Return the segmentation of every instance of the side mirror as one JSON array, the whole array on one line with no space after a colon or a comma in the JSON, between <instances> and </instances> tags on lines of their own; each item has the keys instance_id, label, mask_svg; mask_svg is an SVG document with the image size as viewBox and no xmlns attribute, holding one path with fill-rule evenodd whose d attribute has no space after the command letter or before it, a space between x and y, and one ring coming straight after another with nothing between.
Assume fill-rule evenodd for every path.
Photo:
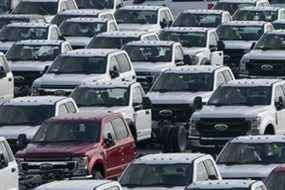
<instances>
[{"instance_id":1,"label":"side mirror","mask_svg":"<svg viewBox=\"0 0 285 190\"><path fill-rule=\"evenodd\" d=\"M201 110L203 106L202 99L202 97L198 96L197 98L196 96L193 103L194 107L195 112L197 110Z\"/></svg>"},{"instance_id":2,"label":"side mirror","mask_svg":"<svg viewBox=\"0 0 285 190\"><path fill-rule=\"evenodd\" d=\"M218 41L218 49L219 51L223 51L225 49L225 45L223 41Z\"/></svg>"},{"instance_id":3,"label":"side mirror","mask_svg":"<svg viewBox=\"0 0 285 190\"><path fill-rule=\"evenodd\" d=\"M17 149L20 150L24 149L28 144L28 140L26 134L21 134L18 136L17 143Z\"/></svg>"},{"instance_id":4,"label":"side mirror","mask_svg":"<svg viewBox=\"0 0 285 190\"><path fill-rule=\"evenodd\" d=\"M112 69L111 71L110 69L110 73L111 79L115 79L115 78L119 77L119 72L117 67L115 65Z\"/></svg>"},{"instance_id":5,"label":"side mirror","mask_svg":"<svg viewBox=\"0 0 285 190\"><path fill-rule=\"evenodd\" d=\"M5 71L3 66L0 66L0 79L3 78L5 78L7 75Z\"/></svg>"},{"instance_id":6,"label":"side mirror","mask_svg":"<svg viewBox=\"0 0 285 190\"><path fill-rule=\"evenodd\" d=\"M162 19L164 20L160 22L161 29L162 28L168 27L167 26L167 24L165 19Z\"/></svg>"},{"instance_id":7,"label":"side mirror","mask_svg":"<svg viewBox=\"0 0 285 190\"><path fill-rule=\"evenodd\" d=\"M0 169L2 169L8 166L8 163L5 158L3 153L1 151L0 153Z\"/></svg>"},{"instance_id":8,"label":"side mirror","mask_svg":"<svg viewBox=\"0 0 285 190\"><path fill-rule=\"evenodd\" d=\"M184 64L188 65L192 65L193 61L192 63L192 59L190 55L186 54L185 56L184 54L183 60L184 58L183 62L184 60Z\"/></svg>"},{"instance_id":9,"label":"side mirror","mask_svg":"<svg viewBox=\"0 0 285 190\"><path fill-rule=\"evenodd\" d=\"M218 179L217 176L212 174L213 175L209 175L209 179L212 180L217 180Z\"/></svg>"},{"instance_id":10,"label":"side mirror","mask_svg":"<svg viewBox=\"0 0 285 190\"><path fill-rule=\"evenodd\" d=\"M279 100L274 102L276 103L274 103L277 110L279 110L283 109L284 105L284 102L282 97L281 96L277 99Z\"/></svg>"},{"instance_id":11,"label":"side mirror","mask_svg":"<svg viewBox=\"0 0 285 190\"><path fill-rule=\"evenodd\" d=\"M146 109L152 109L152 104L151 100L147 97L143 97L143 101L142 105L143 103L143 108Z\"/></svg>"},{"instance_id":12,"label":"side mirror","mask_svg":"<svg viewBox=\"0 0 285 190\"><path fill-rule=\"evenodd\" d=\"M256 42L253 42L250 48L251 50L254 49L254 48L256 44Z\"/></svg>"},{"instance_id":13,"label":"side mirror","mask_svg":"<svg viewBox=\"0 0 285 190\"><path fill-rule=\"evenodd\" d=\"M110 132L109 134L108 132L107 136L108 137L104 139L104 143L105 143L107 147L112 147L114 144L114 140Z\"/></svg>"}]
</instances>

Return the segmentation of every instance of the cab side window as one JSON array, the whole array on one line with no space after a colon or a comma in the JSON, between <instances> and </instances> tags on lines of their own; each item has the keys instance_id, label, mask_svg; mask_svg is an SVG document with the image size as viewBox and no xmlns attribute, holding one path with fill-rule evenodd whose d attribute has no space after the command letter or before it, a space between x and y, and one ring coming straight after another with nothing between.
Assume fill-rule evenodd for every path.
<instances>
[{"instance_id":1,"label":"cab side window","mask_svg":"<svg viewBox=\"0 0 285 190\"><path fill-rule=\"evenodd\" d=\"M117 31L118 29L117 25L113 22L110 22L109 27L109 31Z\"/></svg>"},{"instance_id":2,"label":"cab side window","mask_svg":"<svg viewBox=\"0 0 285 190\"><path fill-rule=\"evenodd\" d=\"M225 80L226 80L226 82L233 80L233 78L229 70L224 70L223 72Z\"/></svg>"},{"instance_id":3,"label":"cab side window","mask_svg":"<svg viewBox=\"0 0 285 190\"><path fill-rule=\"evenodd\" d=\"M99 15L99 18L101 18L109 20L115 20L114 16L111 14L110 14L106 13L108 14L103 14Z\"/></svg>"},{"instance_id":4,"label":"cab side window","mask_svg":"<svg viewBox=\"0 0 285 190\"><path fill-rule=\"evenodd\" d=\"M208 180L208 176L207 171L203 163L204 162L199 162L197 166L196 172L197 176L197 181L204 181Z\"/></svg>"},{"instance_id":5,"label":"cab side window","mask_svg":"<svg viewBox=\"0 0 285 190\"><path fill-rule=\"evenodd\" d=\"M9 71L10 70L8 66L6 61L3 56L1 57L0 58L0 71L1 75L0 73L0 79L4 78L8 75L7 74Z\"/></svg>"},{"instance_id":6,"label":"cab side window","mask_svg":"<svg viewBox=\"0 0 285 190\"><path fill-rule=\"evenodd\" d=\"M73 103L74 102L69 101L71 102L67 102L66 104L66 108L67 108L69 113L76 113L77 111Z\"/></svg>"},{"instance_id":7,"label":"cab side window","mask_svg":"<svg viewBox=\"0 0 285 190\"><path fill-rule=\"evenodd\" d=\"M66 104L60 104L58 110L58 115L61 115L69 113L68 112L68 110L66 106L64 105Z\"/></svg>"},{"instance_id":8,"label":"cab side window","mask_svg":"<svg viewBox=\"0 0 285 190\"><path fill-rule=\"evenodd\" d=\"M109 71L115 70L114 69L115 66L118 70L119 69L118 64L118 63L117 59L113 56L110 58Z\"/></svg>"},{"instance_id":9,"label":"cab side window","mask_svg":"<svg viewBox=\"0 0 285 190\"><path fill-rule=\"evenodd\" d=\"M4 160L0 160L0 162L2 162L3 163L2 168L0 166L0 170L1 169L3 169L3 165L9 166L8 165L8 163L14 161L14 159L12 155L11 156L12 152L10 151L11 150L6 147L9 145L4 144L6 143L2 141L1 143L0 141L0 153L4 154L3 155Z\"/></svg>"},{"instance_id":10,"label":"cab side window","mask_svg":"<svg viewBox=\"0 0 285 190\"><path fill-rule=\"evenodd\" d=\"M125 54L123 53L116 56L116 57L119 67L120 74L121 73L127 72L131 70L131 66L129 60Z\"/></svg>"},{"instance_id":11,"label":"cab side window","mask_svg":"<svg viewBox=\"0 0 285 190\"><path fill-rule=\"evenodd\" d=\"M217 76L216 81L216 87L218 87L226 82L226 80L222 72L218 72L216 78Z\"/></svg>"},{"instance_id":12,"label":"cab side window","mask_svg":"<svg viewBox=\"0 0 285 190\"><path fill-rule=\"evenodd\" d=\"M218 46L216 35L215 37L214 33L210 33L209 38L209 46L211 50L217 50L217 46ZM211 49L212 48L214 49Z\"/></svg>"},{"instance_id":13,"label":"cab side window","mask_svg":"<svg viewBox=\"0 0 285 190\"><path fill-rule=\"evenodd\" d=\"M66 2L66 6L68 10L71 10L76 9L76 6L73 0L67 0Z\"/></svg>"},{"instance_id":14,"label":"cab side window","mask_svg":"<svg viewBox=\"0 0 285 190\"><path fill-rule=\"evenodd\" d=\"M183 53L182 49L180 47L176 47L175 50L175 62L176 60L183 61L184 56Z\"/></svg>"},{"instance_id":15,"label":"cab side window","mask_svg":"<svg viewBox=\"0 0 285 190\"><path fill-rule=\"evenodd\" d=\"M121 140L127 138L129 135L127 128L125 124L122 120L123 119L117 118L111 121L111 122L114 129L115 134L118 140Z\"/></svg>"},{"instance_id":16,"label":"cab side window","mask_svg":"<svg viewBox=\"0 0 285 190\"><path fill-rule=\"evenodd\" d=\"M283 100L283 104L285 100L284 92L281 86L277 86L275 89L274 101L276 102L280 102L279 101L280 96Z\"/></svg>"},{"instance_id":17,"label":"cab side window","mask_svg":"<svg viewBox=\"0 0 285 190\"><path fill-rule=\"evenodd\" d=\"M109 134L111 135L113 140L115 141L117 139L114 131L113 124L112 126L111 122L107 122L104 127L103 132L103 139L108 139L108 134Z\"/></svg>"},{"instance_id":18,"label":"cab side window","mask_svg":"<svg viewBox=\"0 0 285 190\"><path fill-rule=\"evenodd\" d=\"M143 102L143 95L141 89L137 86L133 88L132 97L133 95L133 103L138 104L142 104Z\"/></svg>"},{"instance_id":19,"label":"cab side window","mask_svg":"<svg viewBox=\"0 0 285 190\"><path fill-rule=\"evenodd\" d=\"M153 34L149 35L142 36L142 40L147 40L152 41L159 40L157 36L155 35L151 35Z\"/></svg>"}]
</instances>

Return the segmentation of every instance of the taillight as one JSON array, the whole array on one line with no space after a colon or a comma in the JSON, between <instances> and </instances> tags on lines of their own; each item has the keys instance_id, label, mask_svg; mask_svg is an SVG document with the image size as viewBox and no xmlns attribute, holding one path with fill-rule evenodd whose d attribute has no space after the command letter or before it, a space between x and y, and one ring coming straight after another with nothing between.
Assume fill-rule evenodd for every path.
<instances>
[{"instance_id":1,"label":"taillight","mask_svg":"<svg viewBox=\"0 0 285 190\"><path fill-rule=\"evenodd\" d=\"M214 3L208 3L208 10L212 9L214 7Z\"/></svg>"}]
</instances>

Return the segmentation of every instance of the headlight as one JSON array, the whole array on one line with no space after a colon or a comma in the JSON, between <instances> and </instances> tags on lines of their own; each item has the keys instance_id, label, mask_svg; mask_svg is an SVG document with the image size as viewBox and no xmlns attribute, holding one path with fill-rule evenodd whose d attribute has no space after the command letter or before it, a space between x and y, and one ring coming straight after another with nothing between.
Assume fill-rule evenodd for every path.
<instances>
[{"instance_id":1,"label":"headlight","mask_svg":"<svg viewBox=\"0 0 285 190\"><path fill-rule=\"evenodd\" d=\"M88 157L76 157L71 160L78 162L77 163L78 169L86 169L87 171L88 165Z\"/></svg>"},{"instance_id":2,"label":"headlight","mask_svg":"<svg viewBox=\"0 0 285 190\"><path fill-rule=\"evenodd\" d=\"M262 119L262 118L258 116L258 117L251 118L247 119L250 123L251 127L250 131L248 132L249 136L251 133L251 135L255 135L259 134L259 126L261 125Z\"/></svg>"},{"instance_id":3,"label":"headlight","mask_svg":"<svg viewBox=\"0 0 285 190\"><path fill-rule=\"evenodd\" d=\"M199 57L197 55L193 55L191 56L192 62L193 65L197 65L199 62Z\"/></svg>"}]
</instances>

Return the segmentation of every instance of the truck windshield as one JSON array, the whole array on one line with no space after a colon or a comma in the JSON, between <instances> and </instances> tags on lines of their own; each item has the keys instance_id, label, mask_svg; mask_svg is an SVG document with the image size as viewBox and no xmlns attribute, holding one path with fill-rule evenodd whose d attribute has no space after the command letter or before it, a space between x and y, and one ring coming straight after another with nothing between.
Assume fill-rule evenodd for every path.
<instances>
[{"instance_id":1,"label":"truck windshield","mask_svg":"<svg viewBox=\"0 0 285 190\"><path fill-rule=\"evenodd\" d=\"M60 51L61 46L59 45L13 45L9 50L6 55L7 59L13 61L29 61L33 60L40 61L53 61L56 57L56 56L60 54L61 50Z\"/></svg>"},{"instance_id":2,"label":"truck windshield","mask_svg":"<svg viewBox=\"0 0 285 190\"><path fill-rule=\"evenodd\" d=\"M47 39L48 37L48 28L42 27L6 27L8 26L4 27L0 30L0 41L12 41L31 40L36 40ZM12 34L14 35L11 35Z\"/></svg>"},{"instance_id":3,"label":"truck windshield","mask_svg":"<svg viewBox=\"0 0 285 190\"><path fill-rule=\"evenodd\" d=\"M185 13L181 13L175 21L173 25L173 26L182 27L212 27L214 28L221 24L222 19L220 14L199 14Z\"/></svg>"},{"instance_id":4,"label":"truck windshield","mask_svg":"<svg viewBox=\"0 0 285 190\"><path fill-rule=\"evenodd\" d=\"M160 34L159 39L165 41L174 41L179 42L185 47L206 47L207 37L207 33L205 32L182 32L166 31L162 31Z\"/></svg>"},{"instance_id":5,"label":"truck windshield","mask_svg":"<svg viewBox=\"0 0 285 190\"><path fill-rule=\"evenodd\" d=\"M10 18L12 17L9 18L8 16L7 18L3 17L1 18L0 19L0 29L6 25L12 23L25 22L29 22L30 20L30 19L23 17Z\"/></svg>"},{"instance_id":6,"label":"truck windshield","mask_svg":"<svg viewBox=\"0 0 285 190\"><path fill-rule=\"evenodd\" d=\"M58 1L47 2L43 1L44 2L36 1L20 1L19 3L13 12L13 14L27 14L46 15L54 15L57 13L58 7Z\"/></svg>"},{"instance_id":7,"label":"truck windshield","mask_svg":"<svg viewBox=\"0 0 285 190\"><path fill-rule=\"evenodd\" d=\"M106 57L80 57L74 56L76 57L70 56L58 56L48 72L48 73L61 74L103 74L106 72L106 68L107 62Z\"/></svg>"},{"instance_id":8,"label":"truck windshield","mask_svg":"<svg viewBox=\"0 0 285 190\"><path fill-rule=\"evenodd\" d=\"M105 88L107 89L101 88L89 88L85 87L87 88L76 88L76 90L71 95L73 99L74 99L78 106L83 107L93 106L102 107L124 106L128 106L129 102L129 92L128 88Z\"/></svg>"},{"instance_id":9,"label":"truck windshield","mask_svg":"<svg viewBox=\"0 0 285 190\"><path fill-rule=\"evenodd\" d=\"M278 170L280 171L272 172L271 175L267 178L266 183L266 187L268 187L268 189L273 190L284 190L285 188L285 175L283 167L282 169Z\"/></svg>"},{"instance_id":10,"label":"truck windshield","mask_svg":"<svg viewBox=\"0 0 285 190\"><path fill-rule=\"evenodd\" d=\"M62 34L67 37L91 37L99 33L105 32L107 30L107 26L106 23L98 22L99 23L94 23L88 22L90 23L81 22L83 23L77 22L65 22L61 25L60 29Z\"/></svg>"},{"instance_id":11,"label":"truck windshield","mask_svg":"<svg viewBox=\"0 0 285 190\"><path fill-rule=\"evenodd\" d=\"M62 14L57 14L56 17L55 15L51 21L51 23L56 25L59 26L63 23L68 19L82 17L84 18L89 17L94 18L98 18L98 14L75 14L77 13L71 14L64 13Z\"/></svg>"},{"instance_id":12,"label":"truck windshield","mask_svg":"<svg viewBox=\"0 0 285 190\"><path fill-rule=\"evenodd\" d=\"M131 46L126 46L124 50L127 52L130 57L131 61L136 62L154 62L152 63L159 62L171 62L172 60L172 47L170 46L133 46L129 45Z\"/></svg>"},{"instance_id":13,"label":"truck windshield","mask_svg":"<svg viewBox=\"0 0 285 190\"><path fill-rule=\"evenodd\" d=\"M174 92L178 91L187 92L208 91L212 91L213 89L213 74L211 73L163 73L157 80L157 81L151 91L164 92Z\"/></svg>"},{"instance_id":14,"label":"truck windshield","mask_svg":"<svg viewBox=\"0 0 285 190\"><path fill-rule=\"evenodd\" d=\"M100 9L98 10L107 9L114 9L114 0L83 0L85 1L80 0L76 0L77 5L79 9Z\"/></svg>"},{"instance_id":15,"label":"truck windshield","mask_svg":"<svg viewBox=\"0 0 285 190\"><path fill-rule=\"evenodd\" d=\"M235 2L217 2L213 8L213 9L218 10L222 10L227 11L232 15L240 8L246 7L250 7L250 6L252 7L256 5L253 3L245 3L239 2L241 3Z\"/></svg>"},{"instance_id":16,"label":"truck windshield","mask_svg":"<svg viewBox=\"0 0 285 190\"><path fill-rule=\"evenodd\" d=\"M97 48L116 49L121 49L122 46L127 43L132 41L136 41L140 39L139 38L133 37L121 37L123 38L117 37L94 37L91 41L88 46L88 48Z\"/></svg>"},{"instance_id":17,"label":"truck windshield","mask_svg":"<svg viewBox=\"0 0 285 190\"><path fill-rule=\"evenodd\" d=\"M157 24L158 22L158 13L157 11L141 10L120 10L120 9L116 11L115 16L116 20L118 24Z\"/></svg>"},{"instance_id":18,"label":"truck windshield","mask_svg":"<svg viewBox=\"0 0 285 190\"><path fill-rule=\"evenodd\" d=\"M218 88L211 97L208 103L208 105L224 106L236 106L234 105L243 106L266 105L270 105L271 101L271 87L267 86L249 87L238 87L224 86Z\"/></svg>"},{"instance_id":19,"label":"truck windshield","mask_svg":"<svg viewBox=\"0 0 285 190\"><path fill-rule=\"evenodd\" d=\"M131 164L122 176L119 182L124 187L162 187L166 187L185 186L192 183L192 164Z\"/></svg>"},{"instance_id":20,"label":"truck windshield","mask_svg":"<svg viewBox=\"0 0 285 190\"><path fill-rule=\"evenodd\" d=\"M53 116L55 111L53 106L46 105L36 106L22 106L19 105L15 106L0 106L0 125L38 125L42 123L45 120Z\"/></svg>"},{"instance_id":21,"label":"truck windshield","mask_svg":"<svg viewBox=\"0 0 285 190\"><path fill-rule=\"evenodd\" d=\"M249 26L242 26L224 25L220 25L217 30L217 34L219 35L219 39L222 40L235 40L252 41L256 41L260 39L264 32L263 25L261 26L253 26L255 25Z\"/></svg>"},{"instance_id":22,"label":"truck windshield","mask_svg":"<svg viewBox=\"0 0 285 190\"><path fill-rule=\"evenodd\" d=\"M238 164L236 165L247 164L280 164L285 162L285 143L277 142L279 143L232 143L228 144L222 152L217 161L217 164L233 165Z\"/></svg>"},{"instance_id":23,"label":"truck windshield","mask_svg":"<svg viewBox=\"0 0 285 190\"><path fill-rule=\"evenodd\" d=\"M37 143L52 143L73 142L99 142L100 138L100 122L94 121L75 121L71 120L73 121L59 122L52 122L44 123L37 132L34 137L32 141L32 142Z\"/></svg>"},{"instance_id":24,"label":"truck windshield","mask_svg":"<svg viewBox=\"0 0 285 190\"><path fill-rule=\"evenodd\" d=\"M284 50L285 48L285 35L279 34L264 34L263 36L258 42L255 47L255 49L268 50Z\"/></svg>"},{"instance_id":25,"label":"truck windshield","mask_svg":"<svg viewBox=\"0 0 285 190\"><path fill-rule=\"evenodd\" d=\"M250 21L264 21L271 22L278 19L278 11L272 10L274 11L260 11L238 10L233 17L233 20Z\"/></svg>"}]
</instances>

